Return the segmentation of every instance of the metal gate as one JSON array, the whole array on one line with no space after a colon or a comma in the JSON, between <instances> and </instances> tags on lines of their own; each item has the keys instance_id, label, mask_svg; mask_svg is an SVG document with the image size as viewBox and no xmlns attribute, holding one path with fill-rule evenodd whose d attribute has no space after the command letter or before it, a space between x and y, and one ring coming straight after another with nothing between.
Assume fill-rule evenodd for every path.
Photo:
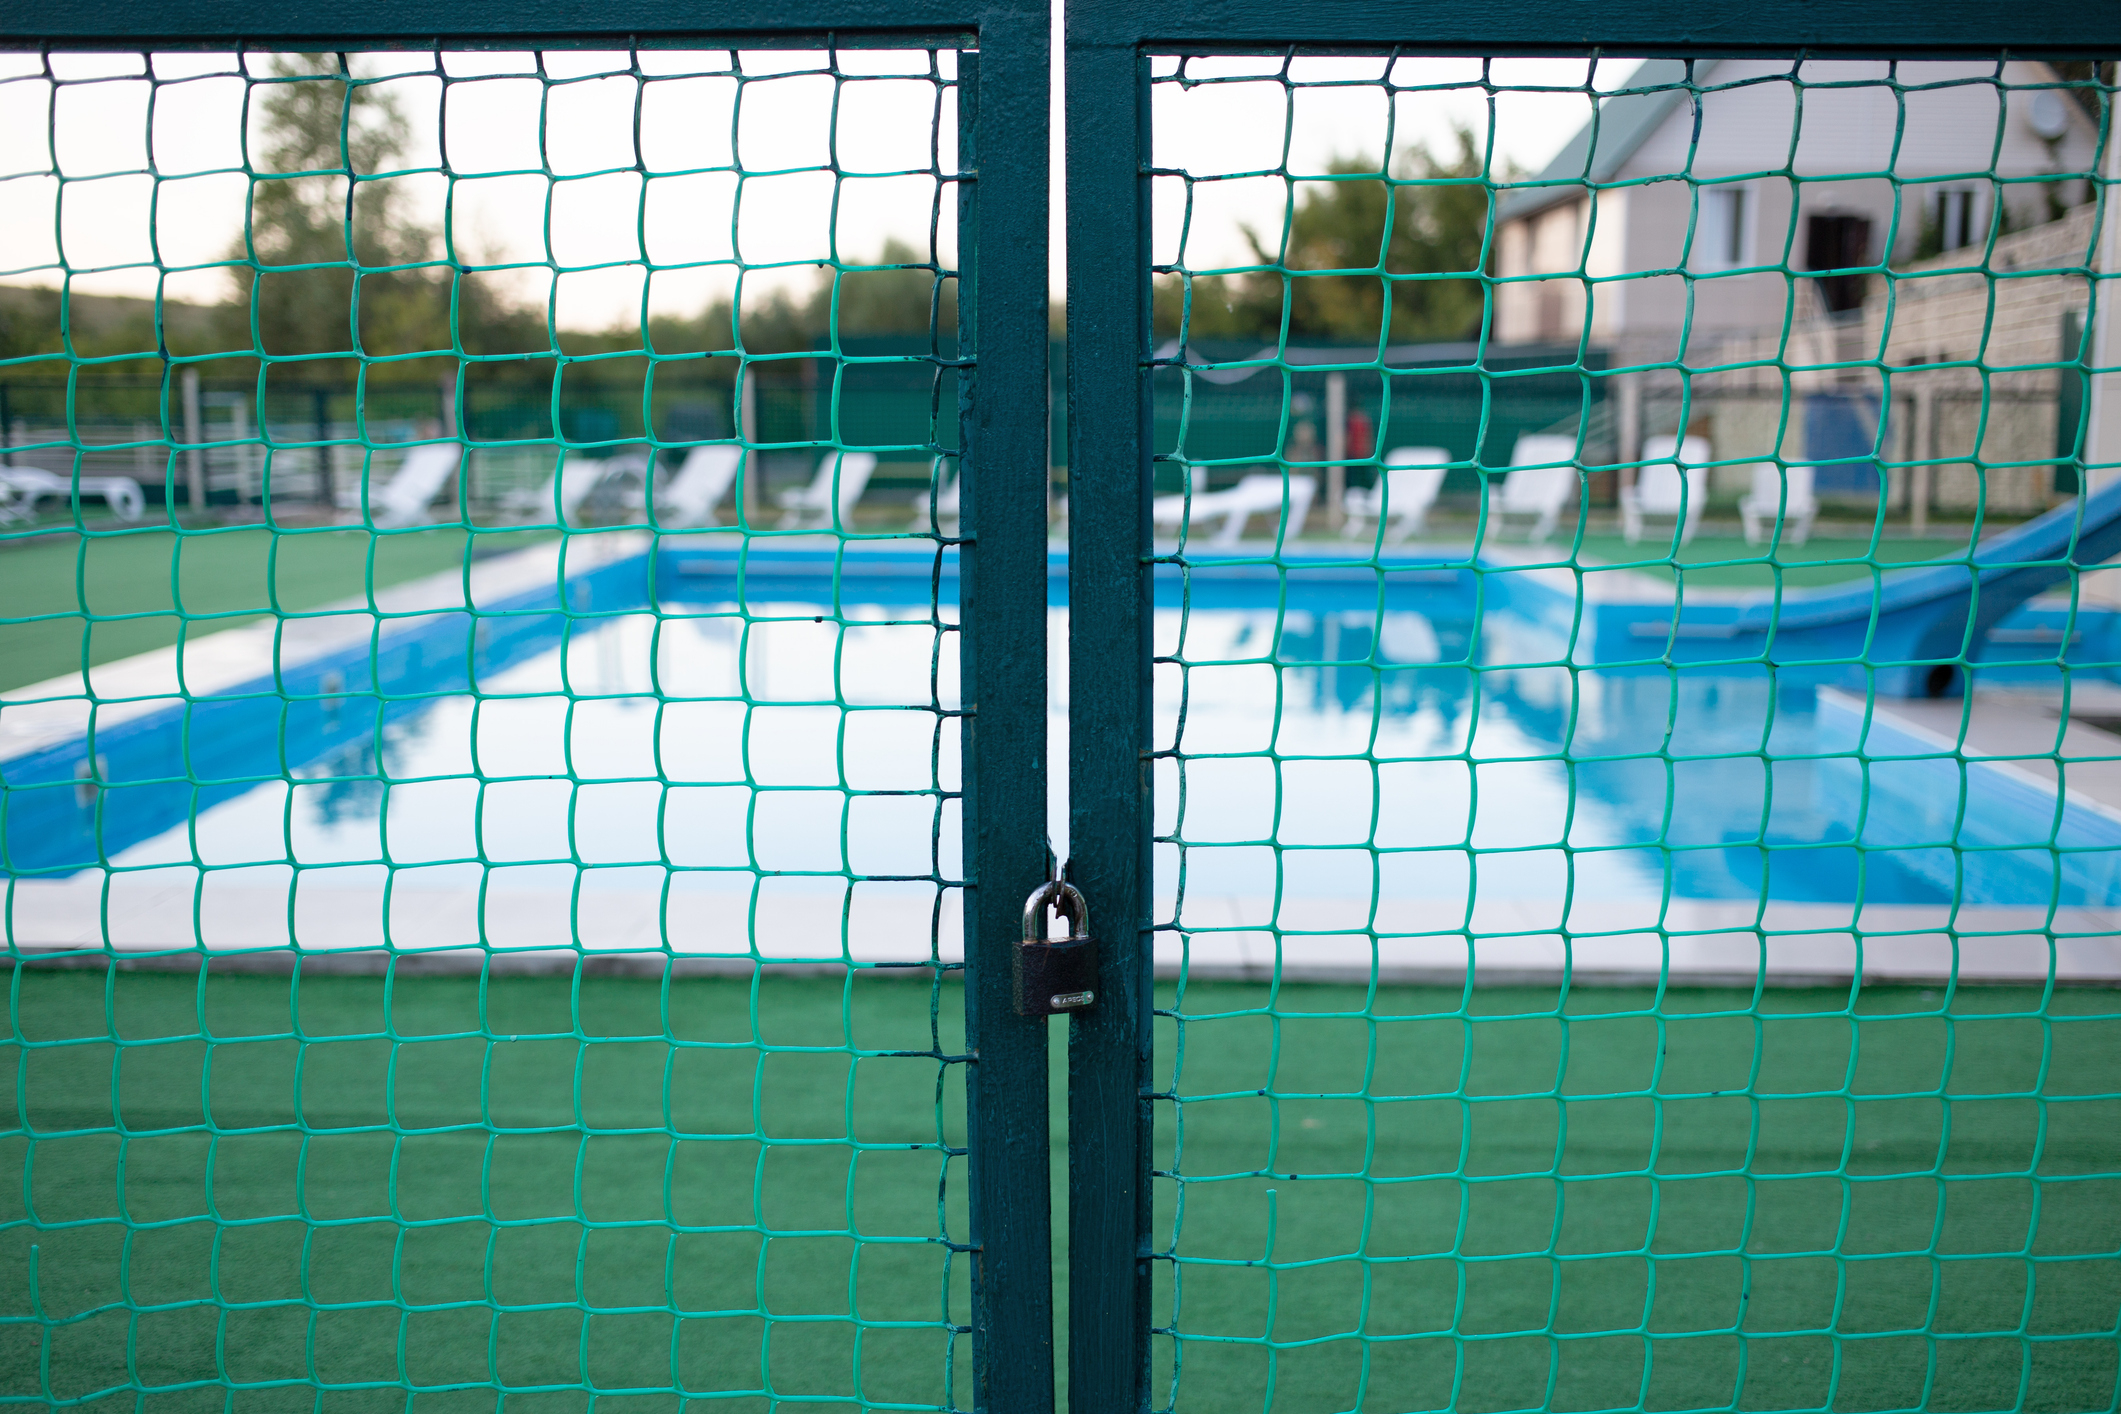
<instances>
[{"instance_id":1,"label":"metal gate","mask_svg":"<svg viewBox=\"0 0 2121 1414\"><path fill-rule=\"evenodd\" d=\"M2114 33L2046 2L1999 15L1902 4L1820 15L1603 6L1073 7L1068 16L1068 864L1102 948L1096 1005L1069 1022L1067 1400L1077 1409L2111 1409L2116 1398L2116 1145L2121 597L2101 582L2121 542L2111 337ZM0 104L0 801L16 1110L0 1141L23 1181L0 1215L0 1402L343 1406L632 1401L1038 1411L1055 1402L1046 1023L1012 1013L1008 961L1048 852L1047 16L1045 12L926 5L696 13L420 7L315 35L261 11L200 23L60 6L7 21Z\"/></svg>"},{"instance_id":2,"label":"metal gate","mask_svg":"<svg viewBox=\"0 0 2121 1414\"><path fill-rule=\"evenodd\" d=\"M2111 366L2113 29L2086 11L1568 5L1225 7L1074 3L1067 19L1073 877L1104 924L1106 1005L1075 1022L1070 1062L1070 1404L1079 1409L2109 1408L2116 1396L2110 1202L2118 1174L2113 860L2112 610L2117 426L2096 388Z\"/></svg>"},{"instance_id":3,"label":"metal gate","mask_svg":"<svg viewBox=\"0 0 2121 1414\"><path fill-rule=\"evenodd\" d=\"M5 288L0 288L0 828L7 902L10 1197L0 1210L0 1403L424 1408L437 1402L1032 1409L1052 1397L1044 1026L1010 1011L1007 966L1026 894L1046 878L1045 773L1047 19L1042 12L916 3L889 7L420 6L324 15L49 8L5 21Z\"/></svg>"}]
</instances>

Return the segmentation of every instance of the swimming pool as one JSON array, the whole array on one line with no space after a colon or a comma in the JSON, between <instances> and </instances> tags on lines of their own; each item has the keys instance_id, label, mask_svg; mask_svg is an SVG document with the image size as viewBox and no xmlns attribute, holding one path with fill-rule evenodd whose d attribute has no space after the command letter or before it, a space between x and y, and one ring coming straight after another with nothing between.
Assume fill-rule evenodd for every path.
<instances>
[{"instance_id":1,"label":"swimming pool","mask_svg":"<svg viewBox=\"0 0 2121 1414\"><path fill-rule=\"evenodd\" d=\"M564 605L550 591L396 624L394 633L199 701L140 712L111 728L81 738L5 762L7 869L26 881L206 888L256 900L283 897L291 930L363 895L401 913L450 893L493 915L497 899L565 900L562 935L585 936L599 895L648 901L647 934L671 935L685 907L724 919L705 933L756 938L762 908L785 906L844 940L866 932L862 909L949 934L958 878L955 565L928 553L832 557L794 550L625 557L570 579ZM1349 929L1447 931L1491 903L1627 904L1645 918L1669 900L2090 908L2121 904L2121 820L1998 764L1974 762L1865 713L1862 701L1752 665L1579 661L1608 626L1535 575L1428 562L1376 569L1231 565L1158 581L1159 835L1158 886L1182 926L1289 926L1310 899ZM1055 752L1066 732L1065 581L1057 561L1051 640Z\"/></svg>"}]
</instances>

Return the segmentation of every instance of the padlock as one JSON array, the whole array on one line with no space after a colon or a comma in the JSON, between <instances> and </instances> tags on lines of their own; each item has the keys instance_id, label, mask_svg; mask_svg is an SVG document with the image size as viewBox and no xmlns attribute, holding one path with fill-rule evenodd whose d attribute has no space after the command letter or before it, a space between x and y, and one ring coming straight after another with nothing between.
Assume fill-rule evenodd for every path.
<instances>
[{"instance_id":1,"label":"padlock","mask_svg":"<svg viewBox=\"0 0 2121 1414\"><path fill-rule=\"evenodd\" d=\"M1030 896L1024 911L1023 936L1013 961L1014 1004L1019 1015L1035 1017L1083 1011L1096 1002L1097 961L1095 941L1089 935L1086 905L1077 889L1056 880L1043 885ZM1052 941L1042 937L1046 912L1050 908L1069 921L1069 936Z\"/></svg>"}]
</instances>

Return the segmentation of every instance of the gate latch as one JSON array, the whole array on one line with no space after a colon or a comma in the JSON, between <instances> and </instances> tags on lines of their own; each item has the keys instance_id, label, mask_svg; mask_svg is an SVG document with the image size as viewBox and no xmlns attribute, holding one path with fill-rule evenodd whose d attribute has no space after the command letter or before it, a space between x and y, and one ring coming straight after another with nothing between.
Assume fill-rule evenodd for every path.
<instances>
[{"instance_id":1,"label":"gate latch","mask_svg":"<svg viewBox=\"0 0 2121 1414\"><path fill-rule=\"evenodd\" d=\"M1013 974L1015 1009L1022 1016L1037 1017L1081 1011L1090 1008L1096 1000L1097 960L1095 940L1089 935L1087 908L1078 890L1056 879L1034 891L1025 905L1022 940L1014 955ZM1049 909L1069 922L1067 937L1048 940L1046 916Z\"/></svg>"}]
</instances>

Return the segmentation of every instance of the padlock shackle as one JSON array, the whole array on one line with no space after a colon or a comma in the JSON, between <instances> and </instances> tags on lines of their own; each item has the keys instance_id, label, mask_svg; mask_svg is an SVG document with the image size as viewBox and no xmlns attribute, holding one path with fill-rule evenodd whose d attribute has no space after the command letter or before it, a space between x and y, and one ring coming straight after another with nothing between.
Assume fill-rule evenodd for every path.
<instances>
[{"instance_id":1,"label":"padlock shackle","mask_svg":"<svg viewBox=\"0 0 2121 1414\"><path fill-rule=\"evenodd\" d=\"M1025 905L1023 935L1024 941L1052 941L1045 936L1045 914L1049 908L1059 916L1068 920L1070 937L1088 936L1087 907L1080 893L1071 885L1054 879L1032 893Z\"/></svg>"}]
</instances>

